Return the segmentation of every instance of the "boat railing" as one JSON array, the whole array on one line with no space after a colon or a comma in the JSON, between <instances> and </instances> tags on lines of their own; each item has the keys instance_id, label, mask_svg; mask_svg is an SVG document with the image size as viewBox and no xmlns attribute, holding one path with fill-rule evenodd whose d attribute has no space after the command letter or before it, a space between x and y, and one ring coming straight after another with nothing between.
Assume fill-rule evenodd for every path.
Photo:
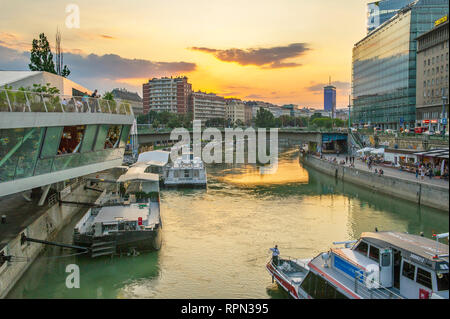
<instances>
[{"instance_id":1,"label":"boat railing","mask_svg":"<svg viewBox=\"0 0 450 319\"><path fill-rule=\"evenodd\" d=\"M365 299L404 299L403 297L397 294L391 290L383 286L378 282L377 283L376 278L369 276L359 272L355 272L354 282L354 286L353 291Z\"/></svg>"}]
</instances>

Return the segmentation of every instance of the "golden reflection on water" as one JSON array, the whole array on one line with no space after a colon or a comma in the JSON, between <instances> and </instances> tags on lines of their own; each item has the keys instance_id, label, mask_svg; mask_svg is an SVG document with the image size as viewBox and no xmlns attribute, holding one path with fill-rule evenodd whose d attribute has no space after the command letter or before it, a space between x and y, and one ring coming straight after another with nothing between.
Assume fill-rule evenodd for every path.
<instances>
[{"instance_id":1,"label":"golden reflection on water","mask_svg":"<svg viewBox=\"0 0 450 319\"><path fill-rule=\"evenodd\" d=\"M227 171L233 171L234 173L219 177L218 180L227 183L241 185L264 185L277 184L300 183L308 183L308 173L302 166L301 168L298 159L281 159L278 164L278 167L274 166L272 167L266 166L261 170L253 165L248 165L238 170L235 169Z\"/></svg>"}]
</instances>

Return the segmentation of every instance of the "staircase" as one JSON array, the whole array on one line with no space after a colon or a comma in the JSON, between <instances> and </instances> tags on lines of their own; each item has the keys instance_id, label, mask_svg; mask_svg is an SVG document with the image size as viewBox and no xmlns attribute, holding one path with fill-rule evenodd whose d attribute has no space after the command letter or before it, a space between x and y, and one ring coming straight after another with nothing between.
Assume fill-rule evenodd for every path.
<instances>
[{"instance_id":1,"label":"staircase","mask_svg":"<svg viewBox=\"0 0 450 319\"><path fill-rule=\"evenodd\" d=\"M116 247L115 242L111 241L95 241L91 246L91 257L94 258L102 256L113 255L116 251Z\"/></svg>"}]
</instances>

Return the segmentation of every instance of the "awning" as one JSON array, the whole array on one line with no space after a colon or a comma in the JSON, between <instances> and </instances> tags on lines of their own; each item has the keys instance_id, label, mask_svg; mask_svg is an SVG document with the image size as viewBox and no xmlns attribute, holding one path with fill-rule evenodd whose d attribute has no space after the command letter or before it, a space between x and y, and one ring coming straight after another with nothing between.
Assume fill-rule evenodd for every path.
<instances>
[{"instance_id":1,"label":"awning","mask_svg":"<svg viewBox=\"0 0 450 319\"><path fill-rule=\"evenodd\" d=\"M377 148L379 149L375 149L369 152L372 154L379 155L385 154L384 153L385 149L383 148Z\"/></svg>"},{"instance_id":2,"label":"awning","mask_svg":"<svg viewBox=\"0 0 450 319\"><path fill-rule=\"evenodd\" d=\"M432 150L423 152L414 153L414 155L428 157L429 157L448 158L449 152L449 150L447 149L436 149Z\"/></svg>"}]
</instances>

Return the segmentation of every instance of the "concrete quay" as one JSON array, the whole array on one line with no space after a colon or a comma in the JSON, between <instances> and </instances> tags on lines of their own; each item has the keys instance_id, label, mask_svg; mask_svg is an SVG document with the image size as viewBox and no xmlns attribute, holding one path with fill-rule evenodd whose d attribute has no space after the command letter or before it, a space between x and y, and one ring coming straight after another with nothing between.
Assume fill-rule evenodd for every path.
<instances>
[{"instance_id":1,"label":"concrete quay","mask_svg":"<svg viewBox=\"0 0 450 319\"><path fill-rule=\"evenodd\" d=\"M417 204L430 207L444 211L449 211L449 189L448 182L435 180L429 181L428 177L423 181L419 180L415 180L415 175L411 174L407 175L399 175L408 173L399 172L390 172L390 169L383 167L384 175L380 176L372 171L365 169L355 161L355 166L354 168L329 161L310 154L301 154L300 160L305 166L310 167L339 179L367 188L380 193L417 203ZM342 156L338 161L342 159Z\"/></svg>"}]
</instances>

